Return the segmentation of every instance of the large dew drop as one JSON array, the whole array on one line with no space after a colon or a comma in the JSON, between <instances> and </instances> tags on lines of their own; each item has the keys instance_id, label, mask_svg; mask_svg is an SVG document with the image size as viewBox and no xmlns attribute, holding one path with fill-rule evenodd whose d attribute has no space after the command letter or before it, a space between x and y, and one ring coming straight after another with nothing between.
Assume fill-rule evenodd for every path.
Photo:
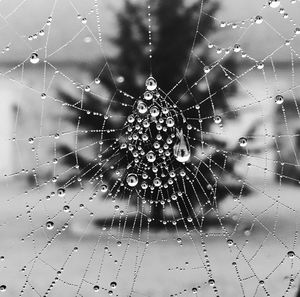
<instances>
[{"instance_id":1,"label":"large dew drop","mask_svg":"<svg viewBox=\"0 0 300 297\"><path fill-rule=\"evenodd\" d=\"M156 160L156 156L153 151L149 151L146 155L147 161L152 163L153 162Z\"/></svg>"},{"instance_id":2,"label":"large dew drop","mask_svg":"<svg viewBox=\"0 0 300 297\"><path fill-rule=\"evenodd\" d=\"M148 108L146 104L142 101L139 101L137 105L137 109L139 113L143 114L147 112Z\"/></svg>"},{"instance_id":3,"label":"large dew drop","mask_svg":"<svg viewBox=\"0 0 300 297\"><path fill-rule=\"evenodd\" d=\"M145 84L148 91L153 91L157 88L157 84L156 80L152 77L149 77L146 81L146 83Z\"/></svg>"},{"instance_id":4,"label":"large dew drop","mask_svg":"<svg viewBox=\"0 0 300 297\"><path fill-rule=\"evenodd\" d=\"M177 136L178 140L176 144L174 145L173 149L173 153L177 161L183 163L187 162L190 158L191 154L190 151L190 147L188 142L186 138L183 134L183 132L182 130L178 131L177 129Z\"/></svg>"},{"instance_id":5,"label":"large dew drop","mask_svg":"<svg viewBox=\"0 0 300 297\"><path fill-rule=\"evenodd\" d=\"M126 179L127 183L130 187L135 187L138 183L138 176L135 174L131 173L129 174L128 174Z\"/></svg>"}]
</instances>

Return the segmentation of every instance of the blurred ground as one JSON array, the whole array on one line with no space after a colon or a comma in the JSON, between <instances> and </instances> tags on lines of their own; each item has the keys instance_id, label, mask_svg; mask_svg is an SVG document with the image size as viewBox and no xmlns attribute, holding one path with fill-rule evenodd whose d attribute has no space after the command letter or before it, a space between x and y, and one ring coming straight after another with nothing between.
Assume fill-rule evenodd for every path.
<instances>
[{"instance_id":1,"label":"blurred ground","mask_svg":"<svg viewBox=\"0 0 300 297\"><path fill-rule=\"evenodd\" d=\"M299 187L283 186L279 188L277 184L270 184L266 187L258 183L254 183L258 191L240 203L229 199L221 206L221 214L227 214L237 222L236 231L230 236L237 245L229 247L224 236L224 232L232 233L233 228L228 226L222 229L218 227L211 228L203 233L191 231L189 236L181 231L154 233L143 230L140 242L137 234L132 236L129 230L110 230L104 231L94 227L92 220L114 211L111 203L104 204L95 199L93 203L88 201L88 189L82 192L69 191L63 199L54 195L49 200L45 200L46 195L51 191L49 187L31 194L16 196L8 203L1 203L1 237L0 254L5 257L1 263L1 282L7 285L7 292L2 296L18 297L22 286L26 285L24 296L44 296L47 289L56 276L59 278L48 296L107 296L110 282L117 280L117 288L113 290L113 296L142 296L157 297L174 295L191 296L216 296L212 288L208 283L208 276L203 268L204 256L200 241L205 241L212 272L220 296L266 296L266 291L272 296L283 296L291 278L296 278L287 296L294 296L298 281L300 247L297 235L300 208ZM22 186L15 184L16 188L2 186L1 194L3 200L10 197L10 191L16 193L18 188L22 193ZM71 200L69 204L74 217L62 211L64 200ZM89 217L89 211L78 208L79 201L95 213L94 217ZM54 230L45 229L45 222L51 219L54 223ZM288 250L294 250L296 255L292 260L287 257ZM100 287L100 292L94 292L93 287L97 283ZM200 286L197 295L192 293L192 288ZM64 231L61 226L68 221L70 226ZM238 276L232 261L237 261ZM182 240L182 246L175 241L179 236ZM259 279L265 281L264 287L258 284ZM61 267L65 267L61 274L56 274ZM123 241L120 247L116 245L117 240ZM148 237L150 242L148 246L144 245ZM78 252L72 252L74 247L78 247ZM26 237L33 229L35 233ZM32 206L36 208L26 213ZM240 285L239 277L244 280ZM26 265L25 272L20 271ZM57 235L57 230L63 233ZM52 242L47 247L47 241Z\"/></svg>"}]
</instances>

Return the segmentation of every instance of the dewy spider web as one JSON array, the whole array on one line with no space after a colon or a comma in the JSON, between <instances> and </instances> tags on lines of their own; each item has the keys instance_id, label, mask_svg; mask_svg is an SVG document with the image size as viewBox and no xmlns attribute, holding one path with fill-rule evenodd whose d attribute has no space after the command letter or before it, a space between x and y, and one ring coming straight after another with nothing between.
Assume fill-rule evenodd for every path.
<instances>
[{"instance_id":1,"label":"dewy spider web","mask_svg":"<svg viewBox=\"0 0 300 297\"><path fill-rule=\"evenodd\" d=\"M67 1L78 20L73 37L67 34L61 46L53 50L51 30L59 13L58 1L53 1L45 23L25 37L19 33L13 20L30 0L23 0L11 9L8 1L1 1L1 43L7 40L3 46L2 61L9 61L13 55L18 55L16 44L21 41L25 49L20 63L1 66L1 80L9 89L31 94L22 100L16 99L14 130L1 136L3 146L11 145L16 165L2 173L0 268L0 295L9 296L233 296L295 296L299 280L299 213L298 188L284 182L298 183L300 114L297 99L299 95L299 49L296 45L300 32L300 1L274 0L261 4L255 15L240 21L220 20L210 14L218 26L218 31L225 32L227 45L223 47L221 38L214 41L200 33L198 26L202 17L207 14L204 3L199 1L199 14L195 29L195 39L202 38L216 59L208 65L203 62L193 44L182 79L169 90L160 89L160 82L151 76L153 32L152 1L145 1L145 19L149 26L149 76L144 85L145 92L138 99L122 89L122 82L127 78L114 75L105 51L103 3L99 0L81 5L75 1ZM95 42L105 61L97 76L90 80L79 73L79 69L60 66L50 59L77 41L86 32L85 43ZM223 112L215 109L216 94L210 92L210 76L220 69L228 80L219 91L226 90L233 83L238 84L241 96L233 100L229 110ZM244 41L254 28L275 35L277 44L260 59ZM220 175L227 172L226 162L231 158L242 161L237 163L241 177L233 176L240 193L235 196L224 183L228 198L223 202L218 204L217 189L223 182ZM178 98L172 96L173 91L182 83L194 58L204 70L191 87L187 85L185 94ZM88 92L109 105L104 114L85 107L85 96ZM69 154L59 155L58 148L63 141L73 145L76 164L70 168L62 165ZM119 109L130 110L120 129L110 129L109 122L121 116L111 113L111 108L117 104ZM222 63L228 55L241 56L241 73L235 74ZM111 96L101 89L101 74L107 70L114 81L115 91ZM74 104L66 103L56 94L56 88L63 84L79 100ZM80 124L84 115L94 116L102 123L102 129L83 129ZM100 153L84 168L79 167L79 153L89 155L95 146ZM193 88L207 88L210 95L199 103L193 96ZM201 175L200 166L208 159L208 172L213 178L207 181L205 190L200 187L208 176ZM201 105L209 101L212 111L209 117L201 117ZM75 126L66 124L63 120L75 112L79 112ZM216 150L225 158L222 167L211 157ZM152 218L157 206L162 205L163 213L160 221ZM192 207L186 188L191 188L198 200ZM244 123L254 119L259 127L242 130ZM91 137L86 143L79 138L86 133L98 135L100 139ZM228 147L218 146L219 142L209 141L215 137L228 141ZM187 97L191 103L184 111L179 106ZM214 129L204 130L206 121L214 121ZM33 185L24 184L24 179L30 175ZM249 197L244 197L245 187L252 191ZM86 184L84 180L90 171L94 172ZM278 56L287 61L282 67L278 60ZM70 174L70 178L58 187L61 180ZM194 111L193 116L185 116L188 109ZM126 151L124 159L120 160L121 150ZM34 41L41 41L42 47L36 47ZM71 186L75 183L81 184L79 190ZM122 160L127 167L118 167ZM288 26L276 26L277 21ZM38 126L33 119L38 114ZM243 121L235 118L239 112ZM96 23L96 31L90 26ZM40 107L37 112L33 104ZM215 218L215 224L208 223ZM274 18L268 19L269 12Z\"/></svg>"}]
</instances>

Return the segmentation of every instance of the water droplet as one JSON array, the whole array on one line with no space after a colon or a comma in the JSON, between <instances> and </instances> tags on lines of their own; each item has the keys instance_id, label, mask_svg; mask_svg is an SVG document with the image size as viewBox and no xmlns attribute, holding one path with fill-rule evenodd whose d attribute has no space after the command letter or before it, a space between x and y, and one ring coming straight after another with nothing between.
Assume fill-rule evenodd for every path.
<instances>
[{"instance_id":1,"label":"water droplet","mask_svg":"<svg viewBox=\"0 0 300 297\"><path fill-rule=\"evenodd\" d=\"M156 187L160 187L162 183L161 179L157 177L153 180L153 185Z\"/></svg>"},{"instance_id":2,"label":"water droplet","mask_svg":"<svg viewBox=\"0 0 300 297\"><path fill-rule=\"evenodd\" d=\"M154 106L150 108L150 113L152 117L157 117L159 114L160 113L158 108L155 106Z\"/></svg>"},{"instance_id":3,"label":"water droplet","mask_svg":"<svg viewBox=\"0 0 300 297\"><path fill-rule=\"evenodd\" d=\"M100 187L100 191L103 193L107 192L108 188L106 184L102 184Z\"/></svg>"},{"instance_id":4,"label":"water droplet","mask_svg":"<svg viewBox=\"0 0 300 297\"><path fill-rule=\"evenodd\" d=\"M183 169L181 170L180 171L180 176L184 177L185 175L186 177L186 173Z\"/></svg>"},{"instance_id":5,"label":"water droplet","mask_svg":"<svg viewBox=\"0 0 300 297\"><path fill-rule=\"evenodd\" d=\"M110 283L110 287L113 289L115 289L117 287L117 283L113 281L113 282Z\"/></svg>"},{"instance_id":6,"label":"water droplet","mask_svg":"<svg viewBox=\"0 0 300 297\"><path fill-rule=\"evenodd\" d=\"M166 120L166 123L167 127L173 127L175 124L175 122L173 118L172 117L168 117Z\"/></svg>"},{"instance_id":7,"label":"water droplet","mask_svg":"<svg viewBox=\"0 0 300 297\"><path fill-rule=\"evenodd\" d=\"M233 244L233 240L232 239L228 239L227 242L228 246L232 246Z\"/></svg>"},{"instance_id":8,"label":"water droplet","mask_svg":"<svg viewBox=\"0 0 300 297\"><path fill-rule=\"evenodd\" d=\"M152 100L153 98L153 94L151 92L147 91L144 93L144 99L147 100Z\"/></svg>"},{"instance_id":9,"label":"water droplet","mask_svg":"<svg viewBox=\"0 0 300 297\"><path fill-rule=\"evenodd\" d=\"M275 98L275 103L279 105L283 103L284 101L284 99L282 95L277 95Z\"/></svg>"},{"instance_id":10,"label":"water droplet","mask_svg":"<svg viewBox=\"0 0 300 297\"><path fill-rule=\"evenodd\" d=\"M133 123L135 120L134 116L133 115L129 115L127 119L127 120L129 123Z\"/></svg>"},{"instance_id":11,"label":"water droplet","mask_svg":"<svg viewBox=\"0 0 300 297\"><path fill-rule=\"evenodd\" d=\"M98 285L95 285L93 288L94 292L99 292L100 288Z\"/></svg>"},{"instance_id":12,"label":"water droplet","mask_svg":"<svg viewBox=\"0 0 300 297\"><path fill-rule=\"evenodd\" d=\"M7 288L6 285L1 285L0 288L0 292L5 292Z\"/></svg>"},{"instance_id":13,"label":"water droplet","mask_svg":"<svg viewBox=\"0 0 300 297\"><path fill-rule=\"evenodd\" d=\"M192 288L192 293L197 294L198 291L196 287Z\"/></svg>"},{"instance_id":14,"label":"water droplet","mask_svg":"<svg viewBox=\"0 0 300 297\"><path fill-rule=\"evenodd\" d=\"M153 162L156 160L156 156L154 152L153 151L149 151L146 155L147 161L152 163Z\"/></svg>"},{"instance_id":15,"label":"water droplet","mask_svg":"<svg viewBox=\"0 0 300 297\"><path fill-rule=\"evenodd\" d=\"M209 282L208 280L209 285L214 286L215 284L215 280L213 279L209 279Z\"/></svg>"},{"instance_id":16,"label":"water droplet","mask_svg":"<svg viewBox=\"0 0 300 297\"><path fill-rule=\"evenodd\" d=\"M220 24L221 29L222 28L226 27L226 22L225 21L221 21Z\"/></svg>"},{"instance_id":17,"label":"water droplet","mask_svg":"<svg viewBox=\"0 0 300 297\"><path fill-rule=\"evenodd\" d=\"M126 179L127 183L130 187L135 187L138 183L138 176L135 174L131 173L129 174L128 174Z\"/></svg>"},{"instance_id":18,"label":"water droplet","mask_svg":"<svg viewBox=\"0 0 300 297\"><path fill-rule=\"evenodd\" d=\"M151 125L150 124L148 120L144 120L143 122L143 126L146 128L147 128Z\"/></svg>"},{"instance_id":19,"label":"water droplet","mask_svg":"<svg viewBox=\"0 0 300 297\"><path fill-rule=\"evenodd\" d=\"M146 83L145 84L148 91L153 91L157 88L157 84L156 80L152 77L149 77L146 81Z\"/></svg>"},{"instance_id":20,"label":"water droplet","mask_svg":"<svg viewBox=\"0 0 300 297\"><path fill-rule=\"evenodd\" d=\"M30 58L30 62L33 64L37 64L39 61L40 60L38 54L34 52L34 54L33 52Z\"/></svg>"},{"instance_id":21,"label":"water droplet","mask_svg":"<svg viewBox=\"0 0 300 297\"><path fill-rule=\"evenodd\" d=\"M54 227L54 223L52 221L48 221L46 224L46 228L49 230L52 230Z\"/></svg>"},{"instance_id":22,"label":"water droplet","mask_svg":"<svg viewBox=\"0 0 300 297\"><path fill-rule=\"evenodd\" d=\"M57 195L60 197L64 197L66 193L65 189L63 188L59 188L57 191Z\"/></svg>"},{"instance_id":23,"label":"water droplet","mask_svg":"<svg viewBox=\"0 0 300 297\"><path fill-rule=\"evenodd\" d=\"M263 17L258 15L258 16L255 17L255 23L257 24L261 24L263 21Z\"/></svg>"},{"instance_id":24,"label":"water droplet","mask_svg":"<svg viewBox=\"0 0 300 297\"><path fill-rule=\"evenodd\" d=\"M233 48L234 52L240 52L241 50L241 46L239 44L235 44Z\"/></svg>"},{"instance_id":25,"label":"water droplet","mask_svg":"<svg viewBox=\"0 0 300 297\"><path fill-rule=\"evenodd\" d=\"M168 114L169 110L168 108L164 107L162 109L162 113L164 114Z\"/></svg>"},{"instance_id":26,"label":"water droplet","mask_svg":"<svg viewBox=\"0 0 300 297\"><path fill-rule=\"evenodd\" d=\"M204 70L204 74L205 72L206 74L210 72L210 70L211 70L209 66L206 66L202 69Z\"/></svg>"},{"instance_id":27,"label":"water droplet","mask_svg":"<svg viewBox=\"0 0 300 297\"><path fill-rule=\"evenodd\" d=\"M264 63L261 61L257 63L257 67L260 71L261 70L264 68Z\"/></svg>"},{"instance_id":28,"label":"water droplet","mask_svg":"<svg viewBox=\"0 0 300 297\"><path fill-rule=\"evenodd\" d=\"M260 280L259 283L259 285L264 286L265 283L264 280Z\"/></svg>"},{"instance_id":29,"label":"water droplet","mask_svg":"<svg viewBox=\"0 0 300 297\"><path fill-rule=\"evenodd\" d=\"M280 1L278 0L270 0L268 3L271 8L275 8L279 7L280 3Z\"/></svg>"},{"instance_id":30,"label":"water droplet","mask_svg":"<svg viewBox=\"0 0 300 297\"><path fill-rule=\"evenodd\" d=\"M247 139L245 137L241 137L239 140L239 143L241 147L245 147L247 144Z\"/></svg>"},{"instance_id":31,"label":"water droplet","mask_svg":"<svg viewBox=\"0 0 300 297\"><path fill-rule=\"evenodd\" d=\"M177 198L176 194L172 194L171 197L172 200L175 201L177 200Z\"/></svg>"},{"instance_id":32,"label":"water droplet","mask_svg":"<svg viewBox=\"0 0 300 297\"><path fill-rule=\"evenodd\" d=\"M138 112L142 114L146 113L148 109L147 105L142 101L138 101L137 108Z\"/></svg>"},{"instance_id":33,"label":"water droplet","mask_svg":"<svg viewBox=\"0 0 300 297\"><path fill-rule=\"evenodd\" d=\"M294 258L295 254L293 251L289 251L287 254L290 259Z\"/></svg>"},{"instance_id":34,"label":"water droplet","mask_svg":"<svg viewBox=\"0 0 300 297\"><path fill-rule=\"evenodd\" d=\"M155 165L154 167L153 165L152 170L154 173L157 173L158 169Z\"/></svg>"},{"instance_id":35,"label":"water droplet","mask_svg":"<svg viewBox=\"0 0 300 297\"><path fill-rule=\"evenodd\" d=\"M216 50L217 54L221 54L223 51L223 49L221 48L217 48ZM210 69L209 68L209 70L210 70ZM208 72L209 72L209 71L208 70Z\"/></svg>"},{"instance_id":36,"label":"water droplet","mask_svg":"<svg viewBox=\"0 0 300 297\"><path fill-rule=\"evenodd\" d=\"M222 121L222 120L221 116L217 115L214 117L214 121L216 124L220 124Z\"/></svg>"},{"instance_id":37,"label":"water droplet","mask_svg":"<svg viewBox=\"0 0 300 297\"><path fill-rule=\"evenodd\" d=\"M188 142L186 138L183 134L183 132L182 130L178 131L177 129L177 142L174 146L173 149L173 153L177 161L183 163L187 162L190 158L190 147Z\"/></svg>"}]
</instances>

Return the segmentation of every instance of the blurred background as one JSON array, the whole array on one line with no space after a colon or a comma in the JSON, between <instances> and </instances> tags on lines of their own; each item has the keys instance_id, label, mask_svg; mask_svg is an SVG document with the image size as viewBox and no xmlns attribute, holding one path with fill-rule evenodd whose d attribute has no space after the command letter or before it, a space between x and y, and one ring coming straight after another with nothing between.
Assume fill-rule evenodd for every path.
<instances>
[{"instance_id":1,"label":"blurred background","mask_svg":"<svg viewBox=\"0 0 300 297\"><path fill-rule=\"evenodd\" d=\"M10 296L95 296L233 296L296 296L299 279L299 191L300 125L299 96L300 2L295 0L267 1L232 0L203 2L190 0L149 1L153 14L153 74L163 91L168 92L180 81L176 90L170 92L170 97L182 100L181 110L201 103L204 131L210 132L205 140L213 151L203 163L213 169L226 186L219 188L219 204L212 213L213 220L187 230L173 227L170 219L167 228L135 230L134 221L130 221L131 208L127 199L115 204L94 188L90 180L96 177L98 171L92 169L82 176L82 168L94 168L98 163L98 149L91 144L100 140L90 131L102 128L103 117L90 118L89 113L109 114L118 119L127 118L128 112L120 105L108 107L115 95L123 103L119 90L136 98L145 91L144 82L149 74L147 1L97 0L1 0L0 5L0 124L1 232L3 240L0 247L2 258L0 290ZM217 91L213 101L217 112L222 118L222 124L213 125L216 114L202 100ZM207 178L205 193L212 193L213 173L202 171ZM245 149L240 144L241 137L246 137L248 143ZM117 120L110 124L113 129L124 123ZM120 209L129 221L126 229ZM224 170L218 173L211 160ZM197 37L191 59L192 40ZM66 194L58 195L61 188L66 189ZM223 149L231 156L224 159ZM196 36L195 31L198 21L200 26ZM209 73L204 70L207 65L211 67ZM186 113L187 119L196 116ZM185 74L186 84L180 80ZM190 88L197 80L197 88Z\"/></svg>"},{"instance_id":2,"label":"blurred background","mask_svg":"<svg viewBox=\"0 0 300 297\"><path fill-rule=\"evenodd\" d=\"M90 69L95 62L103 59L104 55L96 39L98 34L93 3L77 1L61 1L55 5L52 1L14 1L1 1L1 42L3 50L0 60L2 69L1 84L3 114L0 118L3 122L1 134L6 139L18 134L25 139L35 135L39 131L41 120L41 104L36 101L46 86L48 95L55 97L58 89L65 88L75 95L80 96L73 86L72 80L82 85L88 84L92 79ZM235 43L239 43L252 58L261 61L271 55L276 68L277 81L274 74L270 59L266 59L265 66L267 85L262 75L258 75L256 71L250 71L240 79L245 87L240 87L234 95L236 102L242 102L247 105L251 100L247 94L250 92L256 100L262 100L268 96L273 96L280 90L288 90L292 83L292 70L296 73L299 65L296 50L300 44L299 38L295 38L292 42L294 51L292 60L289 46L284 46L285 40L293 36L293 22L297 22L298 4L293 5L290 0L284 3L284 11L288 16L288 20L278 14L278 9L264 9L263 14L264 22L259 26L253 26L246 31L240 28L232 29L232 24L239 24L245 20L254 19L260 12L264 3L260 1L253 2L229 0L222 2L214 17L218 19L217 26L223 21L230 23L224 28L218 28L210 34L207 43L213 43L216 52L217 48L224 49L232 47ZM120 29L117 24L116 13L124 8L124 1L100 1L100 19L103 41L102 45L107 57L114 56L118 51L118 47L112 43L112 38L117 36ZM2 147L1 172L6 173L20 169L20 159L15 157L16 144L11 141L4 141ZM45 108L43 115L44 128L48 132L58 130L55 126L57 111L51 101L51 108ZM269 120L268 132L271 134L279 128L281 120L273 116L277 105L264 106L265 118ZM260 116L256 109L260 106L252 107L248 106L242 113L240 120L246 125ZM46 78L43 62L33 66L29 61L29 57L38 48L40 57L45 57L45 44L47 51L47 60L51 66L47 65ZM31 151L22 146L22 167L30 168L33 161ZM256 63L248 59L239 61L239 73L246 71ZM48 29L46 23L50 15L52 15L51 29L47 37L39 35L39 31ZM292 130L297 131L297 124L288 116ZM89 26L82 25L82 19L87 19ZM298 97L298 91L296 87L293 94ZM40 154L48 154L46 147ZM286 156L292 148L285 148ZM53 73L58 69L63 74ZM35 33L39 37L35 39L32 37ZM293 96L289 93L292 102ZM245 28L250 24L246 22ZM21 78L24 83L19 83Z\"/></svg>"}]
</instances>

